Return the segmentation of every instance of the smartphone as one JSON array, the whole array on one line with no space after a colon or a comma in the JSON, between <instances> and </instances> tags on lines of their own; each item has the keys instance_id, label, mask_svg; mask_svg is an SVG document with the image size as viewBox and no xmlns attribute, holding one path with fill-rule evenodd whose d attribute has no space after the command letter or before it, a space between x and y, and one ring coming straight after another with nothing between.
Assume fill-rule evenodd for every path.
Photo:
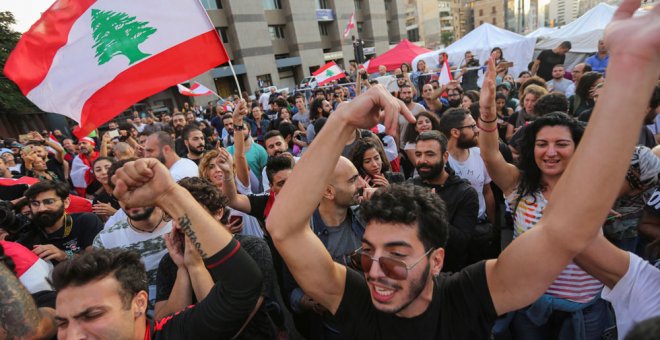
<instances>
[{"instance_id":1,"label":"smartphone","mask_svg":"<svg viewBox=\"0 0 660 340\"><path fill-rule=\"evenodd\" d=\"M119 137L119 131L117 130L111 130L108 132L111 139L118 137Z\"/></svg>"},{"instance_id":2,"label":"smartphone","mask_svg":"<svg viewBox=\"0 0 660 340\"><path fill-rule=\"evenodd\" d=\"M366 80L368 79L368 75L365 73L361 73L361 78L362 80Z\"/></svg>"},{"instance_id":3,"label":"smartphone","mask_svg":"<svg viewBox=\"0 0 660 340\"><path fill-rule=\"evenodd\" d=\"M499 66L497 67L510 68L514 66L514 63L512 62L502 62L496 66Z\"/></svg>"},{"instance_id":4,"label":"smartphone","mask_svg":"<svg viewBox=\"0 0 660 340\"><path fill-rule=\"evenodd\" d=\"M234 215L232 216L230 216L229 223L232 224L241 224L243 222L243 218L242 216ZM238 223L234 223L237 221L238 221Z\"/></svg>"}]
</instances>

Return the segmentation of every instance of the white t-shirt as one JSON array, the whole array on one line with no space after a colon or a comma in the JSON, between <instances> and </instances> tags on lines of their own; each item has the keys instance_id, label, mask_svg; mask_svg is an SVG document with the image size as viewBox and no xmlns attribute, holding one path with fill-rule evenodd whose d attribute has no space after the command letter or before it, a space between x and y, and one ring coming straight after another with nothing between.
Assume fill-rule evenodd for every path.
<instances>
[{"instance_id":1,"label":"white t-shirt","mask_svg":"<svg viewBox=\"0 0 660 340\"><path fill-rule=\"evenodd\" d=\"M185 158L181 158L176 162L175 162L169 170L171 175L173 179L177 182L181 179L187 177L198 177L199 173L198 170L198 166L192 160Z\"/></svg>"},{"instance_id":2,"label":"white t-shirt","mask_svg":"<svg viewBox=\"0 0 660 340\"><path fill-rule=\"evenodd\" d=\"M250 215L234 209L232 209L230 216L243 216L243 229L241 234L254 236L262 238L264 237L264 234L260 224L256 217ZM244 185L236 176L235 178L235 182L238 193L245 195L249 195L253 193L250 187L250 182L248 185ZM250 181L252 181L252 176L250 176Z\"/></svg>"},{"instance_id":3,"label":"white t-shirt","mask_svg":"<svg viewBox=\"0 0 660 340\"><path fill-rule=\"evenodd\" d=\"M95 238L92 246L97 249L113 249L118 248L130 250L139 253L146 269L149 289L149 299L151 303L155 303L156 293L156 275L159 263L162 257L168 252L164 240L164 235L172 230L172 222L170 221L159 229L151 233L145 232L139 232L129 226L127 217L110 226L102 230Z\"/></svg>"},{"instance_id":4,"label":"white t-shirt","mask_svg":"<svg viewBox=\"0 0 660 340\"><path fill-rule=\"evenodd\" d=\"M264 92L259 98L259 103L260 103L263 110L266 111L270 108L269 107L270 92Z\"/></svg>"},{"instance_id":5,"label":"white t-shirt","mask_svg":"<svg viewBox=\"0 0 660 340\"><path fill-rule=\"evenodd\" d=\"M480 155L480 149L477 147L468 148L469 156L464 162L460 162L454 159L450 154L448 158L448 162L451 168L453 169L457 176L470 181L471 185L476 191L478 193L479 207L478 217L482 219L486 217L486 211L485 200L483 192L484 186L489 184L491 181L484 163Z\"/></svg>"},{"instance_id":6,"label":"white t-shirt","mask_svg":"<svg viewBox=\"0 0 660 340\"><path fill-rule=\"evenodd\" d=\"M612 289L606 287L602 289L601 297L611 303L615 311L618 334L618 339L623 339L635 324L642 321L656 316L660 316L660 270L636 255L632 253L628 253L630 258L629 269Z\"/></svg>"}]
</instances>

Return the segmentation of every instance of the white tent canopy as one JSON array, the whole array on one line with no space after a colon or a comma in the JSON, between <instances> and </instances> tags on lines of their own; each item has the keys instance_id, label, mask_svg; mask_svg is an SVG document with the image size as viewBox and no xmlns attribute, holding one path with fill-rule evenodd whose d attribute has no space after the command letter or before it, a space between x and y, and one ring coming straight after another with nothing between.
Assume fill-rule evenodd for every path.
<instances>
[{"instance_id":1,"label":"white tent canopy","mask_svg":"<svg viewBox=\"0 0 660 340\"><path fill-rule=\"evenodd\" d=\"M435 69L438 64L438 57L441 52L446 52L449 57L449 61L455 65L459 66L464 63L464 52L471 51L480 62L482 66L490 55L492 49L496 47L500 47L506 60L514 63L513 67L509 69L509 73L517 77L518 73L527 69L528 63L532 61L536 38L523 36L507 30L502 29L487 23L486 22L469 33L461 39L442 49L423 54L416 57L413 61L412 68L416 70L418 61L423 59L426 63L428 68Z\"/></svg>"},{"instance_id":2,"label":"white tent canopy","mask_svg":"<svg viewBox=\"0 0 660 340\"><path fill-rule=\"evenodd\" d=\"M538 39L542 39L547 37L558 29L557 27L539 27L539 28L532 32L531 32L525 36L528 37L533 37Z\"/></svg>"},{"instance_id":3,"label":"white tent canopy","mask_svg":"<svg viewBox=\"0 0 660 340\"><path fill-rule=\"evenodd\" d=\"M597 52L597 48L598 40L602 38L604 29L611 20L616 9L616 7L604 3L600 3L580 17L574 21L562 27L547 35L546 39L541 40L536 46L537 50L551 49L556 47L563 41L570 41L572 44L571 53L593 53Z\"/></svg>"}]
</instances>

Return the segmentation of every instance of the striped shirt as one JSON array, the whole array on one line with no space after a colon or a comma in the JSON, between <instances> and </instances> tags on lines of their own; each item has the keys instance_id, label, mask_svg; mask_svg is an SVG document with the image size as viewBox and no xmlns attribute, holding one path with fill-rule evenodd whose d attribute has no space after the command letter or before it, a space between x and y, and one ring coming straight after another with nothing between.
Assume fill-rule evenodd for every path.
<instances>
[{"instance_id":1,"label":"striped shirt","mask_svg":"<svg viewBox=\"0 0 660 340\"><path fill-rule=\"evenodd\" d=\"M604 285L595 278L587 273L575 264L572 261L560 274L551 285L545 293L554 297L568 300L579 303L586 303L597 297ZM517 204L514 217L514 239L533 227L540 220L547 201L540 191L524 197L518 202L518 194L515 190L506 197L508 205L512 207Z\"/></svg>"}]
</instances>

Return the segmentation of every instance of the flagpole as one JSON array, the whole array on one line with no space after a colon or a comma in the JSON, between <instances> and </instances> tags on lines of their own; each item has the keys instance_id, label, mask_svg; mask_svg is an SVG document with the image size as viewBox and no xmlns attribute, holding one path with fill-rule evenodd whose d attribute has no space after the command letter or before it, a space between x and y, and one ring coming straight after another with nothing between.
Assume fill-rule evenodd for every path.
<instances>
[{"instance_id":1,"label":"flagpole","mask_svg":"<svg viewBox=\"0 0 660 340\"><path fill-rule=\"evenodd\" d=\"M233 76L238 89L239 97L240 98L242 98L242 92L237 76L232 63L231 61L232 60L228 58L228 63Z\"/></svg>"}]
</instances>

